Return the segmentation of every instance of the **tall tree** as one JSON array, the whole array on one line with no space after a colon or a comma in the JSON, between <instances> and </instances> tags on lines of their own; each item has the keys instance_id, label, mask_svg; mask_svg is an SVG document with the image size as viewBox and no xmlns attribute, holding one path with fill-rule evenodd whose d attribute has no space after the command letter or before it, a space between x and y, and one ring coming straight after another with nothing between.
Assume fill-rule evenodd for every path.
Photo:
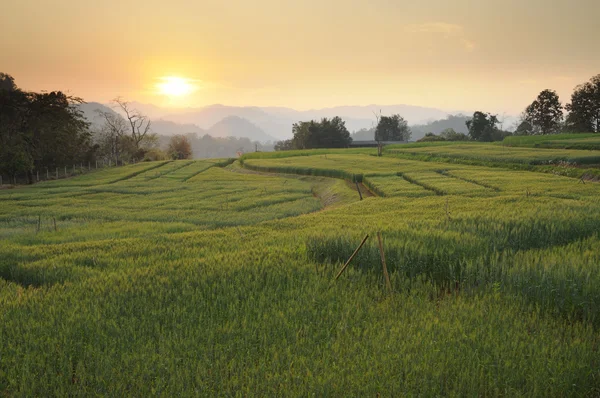
<instances>
[{"instance_id":1,"label":"tall tree","mask_svg":"<svg viewBox=\"0 0 600 398\"><path fill-rule=\"evenodd\" d=\"M128 132L128 125L124 118L120 115L112 111L97 111L98 113L104 120L97 137L103 157L114 160L117 164L121 158L121 154L123 151L124 143L123 141Z\"/></svg>"},{"instance_id":2,"label":"tall tree","mask_svg":"<svg viewBox=\"0 0 600 398\"><path fill-rule=\"evenodd\" d=\"M556 92L552 90L546 89L541 92L536 99L525 109L525 120L529 122L532 127L534 134L554 134L560 131L563 114L562 105Z\"/></svg>"},{"instance_id":3,"label":"tall tree","mask_svg":"<svg viewBox=\"0 0 600 398\"><path fill-rule=\"evenodd\" d=\"M375 137L376 141L408 141L411 136L411 131L406 120L401 116L397 114L390 116L380 116L375 132Z\"/></svg>"},{"instance_id":4,"label":"tall tree","mask_svg":"<svg viewBox=\"0 0 600 398\"><path fill-rule=\"evenodd\" d=\"M152 139L151 128L151 122L148 117L131 106L131 104L120 97L118 97L113 100L115 107L123 113L129 125L130 137L137 150L141 149L145 141Z\"/></svg>"},{"instance_id":5,"label":"tall tree","mask_svg":"<svg viewBox=\"0 0 600 398\"><path fill-rule=\"evenodd\" d=\"M498 130L496 126L498 124L498 120L497 116L490 113L485 113L480 111L476 111L471 119L466 121L465 123L468 129L471 139L479 141L489 142L493 141L497 135Z\"/></svg>"},{"instance_id":6,"label":"tall tree","mask_svg":"<svg viewBox=\"0 0 600 398\"><path fill-rule=\"evenodd\" d=\"M571 103L567 104L566 108L569 113L566 121L568 129L578 132L600 132L600 74L591 78L590 81L576 87L571 98Z\"/></svg>"},{"instance_id":7,"label":"tall tree","mask_svg":"<svg viewBox=\"0 0 600 398\"><path fill-rule=\"evenodd\" d=\"M92 155L88 125L81 112L74 105L82 102L80 99L66 95L62 92L38 93L24 92L15 85L13 78L2 73L0 95L0 171L13 175L26 174L29 182L33 183L33 170L69 164L87 159Z\"/></svg>"}]
</instances>

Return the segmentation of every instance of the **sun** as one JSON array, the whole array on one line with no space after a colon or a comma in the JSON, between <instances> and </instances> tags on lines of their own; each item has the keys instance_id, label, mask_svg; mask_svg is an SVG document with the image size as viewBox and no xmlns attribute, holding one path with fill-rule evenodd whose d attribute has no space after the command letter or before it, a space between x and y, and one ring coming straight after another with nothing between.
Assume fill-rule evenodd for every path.
<instances>
[{"instance_id":1,"label":"sun","mask_svg":"<svg viewBox=\"0 0 600 398\"><path fill-rule=\"evenodd\" d=\"M191 93L196 89L192 81L192 80L186 78L170 76L166 77L160 78L160 82L156 86L159 92L164 95L171 97L181 97Z\"/></svg>"}]
</instances>

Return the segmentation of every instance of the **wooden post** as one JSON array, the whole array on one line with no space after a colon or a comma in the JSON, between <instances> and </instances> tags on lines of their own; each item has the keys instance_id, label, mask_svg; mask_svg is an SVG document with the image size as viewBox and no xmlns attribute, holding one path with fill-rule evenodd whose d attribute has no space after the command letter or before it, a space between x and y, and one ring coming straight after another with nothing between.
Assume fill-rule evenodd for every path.
<instances>
[{"instance_id":1,"label":"wooden post","mask_svg":"<svg viewBox=\"0 0 600 398\"><path fill-rule=\"evenodd\" d=\"M2 175L0 175L0 186L4 185L2 183Z\"/></svg>"},{"instance_id":2,"label":"wooden post","mask_svg":"<svg viewBox=\"0 0 600 398\"><path fill-rule=\"evenodd\" d=\"M56 178L58 181L59 175L58 166L56 169Z\"/></svg>"},{"instance_id":3,"label":"wooden post","mask_svg":"<svg viewBox=\"0 0 600 398\"><path fill-rule=\"evenodd\" d=\"M384 253L382 240L380 231L377 233L378 239L380 252L383 269L384 276L386 280L386 285L391 295L392 292L392 288L391 283L388 272Z\"/></svg>"},{"instance_id":4,"label":"wooden post","mask_svg":"<svg viewBox=\"0 0 600 398\"><path fill-rule=\"evenodd\" d=\"M41 215L38 216L37 232L39 232L41 227Z\"/></svg>"},{"instance_id":5,"label":"wooden post","mask_svg":"<svg viewBox=\"0 0 600 398\"><path fill-rule=\"evenodd\" d=\"M39 170L36 171L37 182L39 182L40 181L39 176Z\"/></svg>"},{"instance_id":6,"label":"wooden post","mask_svg":"<svg viewBox=\"0 0 600 398\"><path fill-rule=\"evenodd\" d=\"M363 200L362 193L361 193L359 185L357 181L355 181L356 187L357 187L357 191L358 191L361 202Z\"/></svg>"},{"instance_id":7,"label":"wooden post","mask_svg":"<svg viewBox=\"0 0 600 398\"><path fill-rule=\"evenodd\" d=\"M95 162L95 169L98 169L98 163L96 159Z\"/></svg>"},{"instance_id":8,"label":"wooden post","mask_svg":"<svg viewBox=\"0 0 600 398\"><path fill-rule=\"evenodd\" d=\"M49 180L49 169L47 166L47 180Z\"/></svg>"},{"instance_id":9,"label":"wooden post","mask_svg":"<svg viewBox=\"0 0 600 398\"><path fill-rule=\"evenodd\" d=\"M57 228L56 221L55 217L53 217L54 229L55 232L57 232Z\"/></svg>"},{"instance_id":10,"label":"wooden post","mask_svg":"<svg viewBox=\"0 0 600 398\"><path fill-rule=\"evenodd\" d=\"M337 280L345 270L349 264L356 255L358 252L362 247L368 238L370 236L367 234L363 239L359 246L357 248L338 273L335 278L335 280Z\"/></svg>"},{"instance_id":11,"label":"wooden post","mask_svg":"<svg viewBox=\"0 0 600 398\"><path fill-rule=\"evenodd\" d=\"M67 174L67 166L65 166L64 168L65 174L65 178Z\"/></svg>"}]
</instances>

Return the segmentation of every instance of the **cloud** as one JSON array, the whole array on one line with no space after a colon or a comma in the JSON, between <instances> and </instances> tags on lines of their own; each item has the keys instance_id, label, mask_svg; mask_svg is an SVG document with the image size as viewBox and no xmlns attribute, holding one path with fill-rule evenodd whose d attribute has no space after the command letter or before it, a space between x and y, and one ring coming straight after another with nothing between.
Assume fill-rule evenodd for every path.
<instances>
[{"instance_id":1,"label":"cloud","mask_svg":"<svg viewBox=\"0 0 600 398\"><path fill-rule=\"evenodd\" d=\"M460 25L441 22L426 22L428 23L416 24L410 24L405 26L404 31L411 34L426 35L443 36L444 39L449 40L455 40L465 51L470 52L474 51L476 47L476 43L467 37L464 28Z\"/></svg>"}]
</instances>

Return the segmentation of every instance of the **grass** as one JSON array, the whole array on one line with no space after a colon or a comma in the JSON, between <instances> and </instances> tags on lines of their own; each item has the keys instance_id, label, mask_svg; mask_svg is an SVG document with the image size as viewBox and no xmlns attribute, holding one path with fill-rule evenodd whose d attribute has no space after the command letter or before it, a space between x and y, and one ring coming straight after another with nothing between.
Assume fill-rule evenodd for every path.
<instances>
[{"instance_id":1,"label":"grass","mask_svg":"<svg viewBox=\"0 0 600 398\"><path fill-rule=\"evenodd\" d=\"M241 164L223 160L161 162L117 168L60 181L0 192L0 357L0 394L10 396L63 395L176 395L463 396L597 396L600 392L600 268L600 186L549 174L336 151L291 157L247 156ZM376 233L381 231L393 292L388 294L382 275ZM356 190L344 180L357 175L379 196L359 200ZM332 279L366 233L372 236L338 281Z\"/></svg>"},{"instance_id":2,"label":"grass","mask_svg":"<svg viewBox=\"0 0 600 398\"><path fill-rule=\"evenodd\" d=\"M556 148L567 149L590 150L600 150L600 136L596 133L591 133L583 134L580 133L576 134L563 134L545 135L523 136L517 136L507 137L503 140L502 145L509 146L541 148Z\"/></svg>"}]
</instances>

